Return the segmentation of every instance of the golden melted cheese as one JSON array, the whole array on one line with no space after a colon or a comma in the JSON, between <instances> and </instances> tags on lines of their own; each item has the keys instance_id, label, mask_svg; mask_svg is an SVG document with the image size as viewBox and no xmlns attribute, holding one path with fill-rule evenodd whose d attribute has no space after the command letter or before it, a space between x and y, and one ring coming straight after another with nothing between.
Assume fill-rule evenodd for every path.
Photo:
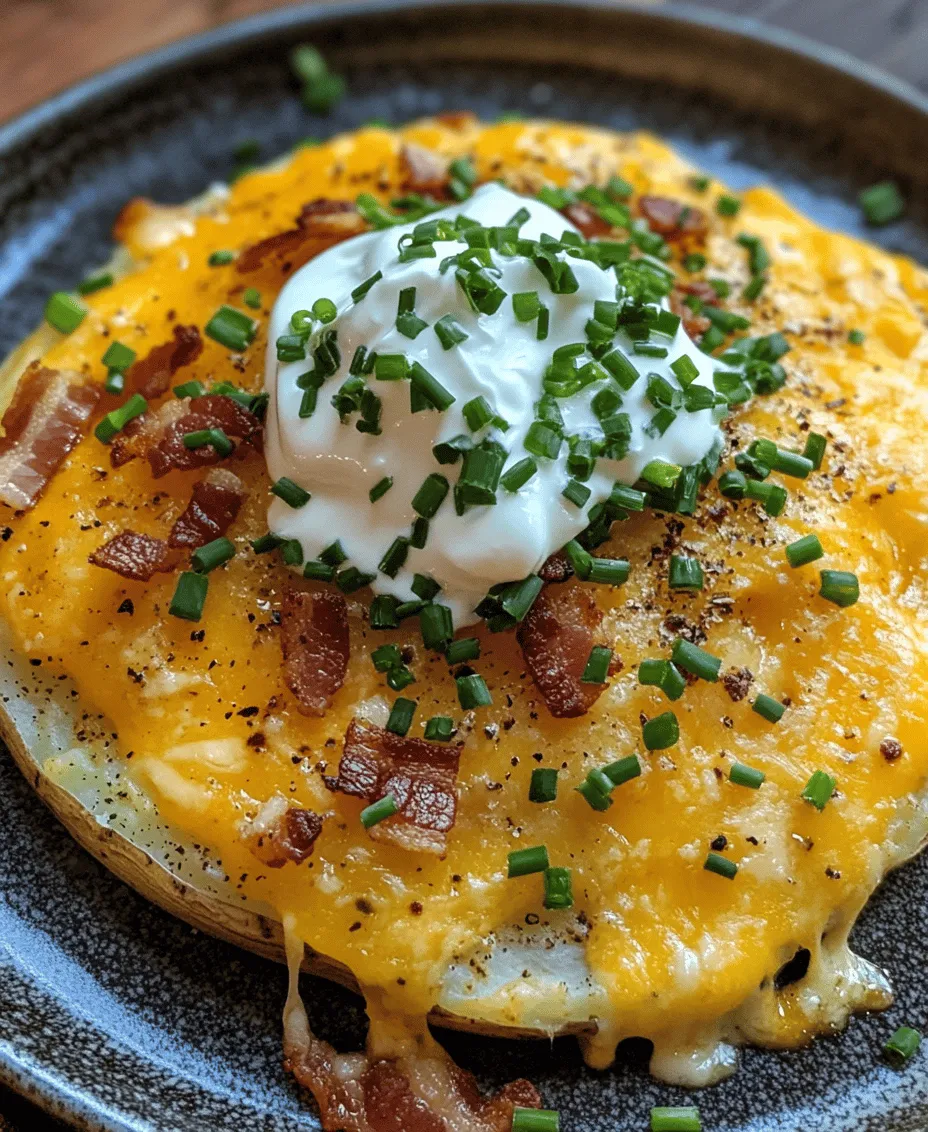
<instances>
[{"instance_id":1,"label":"golden melted cheese","mask_svg":"<svg viewBox=\"0 0 928 1132\"><path fill-rule=\"evenodd\" d=\"M300 716L285 686L274 619L286 573L272 556L255 557L246 540L264 531L268 481L259 457L241 463L250 496L232 532L239 555L212 579L204 618L198 626L167 616L174 577L136 585L87 563L93 549L126 527L163 536L185 504L197 472L152 481L145 461L110 470L107 452L91 437L80 446L32 512L9 520L15 533L2 547L3 610L25 654L74 678L83 703L106 714L134 779L153 793L164 816L214 852L241 894L270 902L306 943L354 970L379 1020L420 1020L435 1002L447 966L493 932L541 920L584 937L591 974L605 990L599 1063L622 1036L643 1035L667 1050L744 1004L786 959L856 913L896 854L891 834L898 803L922 787L926 776L928 481L925 429L928 418L928 275L911 263L813 225L767 189L749 191L735 220L714 215L717 184L701 195L689 187L690 168L657 140L562 125L449 126L424 122L395 133L372 128L296 154L286 165L247 176L195 223L188 217L153 249L151 210L136 205L119 229L141 268L90 299L91 317L43 356L47 366L77 368L99 381L106 334L143 354L168 338L175 319L202 327L217 307L255 285L263 295L262 330L239 366L212 340L182 378L261 386L267 315L284 278L272 264L248 277L206 263L216 248L238 249L291 225L302 204L319 196L354 198L360 190L395 196L400 143L408 139L452 155L474 154L481 179L502 176L517 190L534 191L541 181L581 185L619 172L640 190L684 200L711 212L710 275L730 279L736 296L749 276L738 232L760 235L774 258L769 286L750 312L756 332L784 329L792 341L786 389L737 413L731 431L742 447L756 434L799 448L808 425L832 438L823 471L789 486L786 512L772 521L751 504L722 503L711 488L693 520L643 514L615 527L612 550L632 561L628 585L596 591L623 670L586 718L554 721L530 682L513 636L481 634L483 672L495 702L477 713L461 759L459 815L443 861L372 842L359 823L359 801L326 791L319 772L336 768L345 729L360 702L389 692L369 661L370 649L383 641L415 644L415 633L370 634L354 605L349 680L323 720ZM790 700L782 722L773 727L715 683L697 682L677 702L681 742L663 753L643 753L639 718L668 708L659 691L636 684L640 659L667 655L679 617L704 627L708 650L755 674L753 690ZM240 823L277 794L332 815L307 865L264 870L240 840ZM573 872L574 912L544 913L539 875L506 880L507 853L539 842ZM573 788L592 766L642 752L643 775L618 789L611 810L595 814ZM435 713L461 716L445 662L419 648L413 664L420 722ZM784 996L765 1024L765 1041L800 1042L817 1024L802 996ZM861 581L860 604L843 611L817 597L818 566L855 570ZM706 567L707 587L698 594L667 590L666 561L671 546L698 556ZM811 529L819 533L827 557L798 571L787 567L782 547ZM560 795L553 806L527 803L529 777L536 766L560 767ZM799 797L816 768L834 775L839 792L821 813ZM739 871L733 883L703 870L707 847L722 834ZM730 784L727 770L736 759L763 770L768 779L757 792ZM905 756L890 763L878 751L884 737L898 738ZM851 327L867 333L863 347L846 342ZM547 1017L556 1030L560 1003L552 999ZM128 596L135 613L117 612Z\"/></svg>"}]
</instances>

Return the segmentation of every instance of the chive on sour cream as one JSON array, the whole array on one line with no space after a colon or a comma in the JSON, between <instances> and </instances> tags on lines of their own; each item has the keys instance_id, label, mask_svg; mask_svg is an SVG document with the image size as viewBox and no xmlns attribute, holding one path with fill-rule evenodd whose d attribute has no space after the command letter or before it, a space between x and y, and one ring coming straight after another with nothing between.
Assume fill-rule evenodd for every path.
<instances>
[{"instance_id":1,"label":"chive on sour cream","mask_svg":"<svg viewBox=\"0 0 928 1132\"><path fill-rule=\"evenodd\" d=\"M712 379L720 364L698 349L660 296L633 295L609 256L582 258L578 231L552 208L489 183L464 202L415 223L358 235L320 254L289 279L273 309L266 372L268 405L266 459L272 480L289 479L312 495L299 507L275 497L269 508L269 529L278 537L299 542L305 560L314 560L338 539L348 567L367 577L374 592L412 601L415 574L433 579L458 628L480 619L474 610L493 586L524 579L590 524L590 510L609 498L614 486L697 464L719 445L719 406Z\"/></svg>"}]
</instances>

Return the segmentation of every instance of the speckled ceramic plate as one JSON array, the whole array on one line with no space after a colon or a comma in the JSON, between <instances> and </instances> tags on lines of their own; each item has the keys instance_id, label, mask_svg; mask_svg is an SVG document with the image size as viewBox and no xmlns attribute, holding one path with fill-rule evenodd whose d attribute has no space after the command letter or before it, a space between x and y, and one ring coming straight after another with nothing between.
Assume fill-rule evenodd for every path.
<instances>
[{"instance_id":1,"label":"speckled ceramic plate","mask_svg":"<svg viewBox=\"0 0 928 1132\"><path fill-rule=\"evenodd\" d=\"M111 225L121 205L134 194L181 202L231 173L235 141L256 137L268 159L303 137L352 128L373 117L395 122L445 109L471 108L487 118L511 111L658 131L690 157L737 188L766 180L819 222L857 233L856 190L885 174L899 178L913 202L928 203L928 99L853 60L753 25L678 7L673 13L593 4L387 3L287 10L219 30L109 71L0 130L0 352L5 352L39 321L46 296L108 257ZM71 842L0 749L0 1078L79 1127L157 1132L283 1132L318 1129L318 1121L280 1068L280 1025L285 973L273 965L201 935L144 902ZM889 878L854 932L859 951L887 968L898 990L898 1002L887 1015L855 1019L847 1033L793 1053L745 1050L741 1072L697 1098L708 1132L914 1132L928 1128L928 1062L919 1057L901 1076L880 1063L879 1046L896 1024L925 1024L928 1008L925 951L928 863L927 857ZM568 1132L636 1132L647 1127L650 1106L688 1102L689 1095L651 1082L633 1042L624 1044L614 1070L598 1075L584 1068L571 1041L520 1044L449 1035L451 1053L490 1085L524 1074L537 1081ZM330 118L319 120L303 110L287 70L287 48L305 39L316 43L349 78L351 94ZM358 1000L331 985L312 980L304 989L316 1029L343 1049L362 1044L364 1019ZM878 232L879 241L928 262L928 217L915 206L907 222Z\"/></svg>"}]
</instances>

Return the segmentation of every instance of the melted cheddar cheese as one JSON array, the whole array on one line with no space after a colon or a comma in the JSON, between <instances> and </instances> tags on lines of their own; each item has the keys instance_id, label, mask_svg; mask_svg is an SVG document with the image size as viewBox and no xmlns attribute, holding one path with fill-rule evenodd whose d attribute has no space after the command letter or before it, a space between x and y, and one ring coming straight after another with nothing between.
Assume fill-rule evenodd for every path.
<instances>
[{"instance_id":1,"label":"melted cheddar cheese","mask_svg":"<svg viewBox=\"0 0 928 1132\"><path fill-rule=\"evenodd\" d=\"M756 435L799 449L809 428L831 438L822 472L787 482L790 502L777 520L708 488L693 519L643 513L615 526L608 552L631 560L631 578L624 587L594 591L623 669L586 717L553 720L529 679L514 635L480 633L483 656L477 664L494 697L465 727L458 817L443 860L372 841L359 822L360 801L326 790L321 772L335 773L347 724L364 701L391 694L369 661L371 648L386 641L413 646L418 725L432 714L461 715L445 660L418 647L414 630L373 634L353 596L349 677L324 719L301 716L285 686L275 618L287 571L272 555L255 557L246 541L266 530L267 476L260 456L234 464L248 486L248 499L230 534L239 552L226 569L213 572L203 620L197 625L168 616L174 576L136 584L87 563L92 551L125 528L164 536L200 474L175 472L155 482L144 459L115 470L93 436L82 442L33 511L7 519L14 532L0 550L3 614L24 654L75 681L82 702L107 717L120 758L166 819L211 850L241 896L269 903L307 945L350 966L369 999L375 1043L400 1048L439 998L445 972L495 935L546 930L584 942L600 1032L588 1056L603 1065L623 1036L650 1037L660 1058L700 1044L721 1018L740 1017L740 1034L768 1044L794 1044L839 1019L810 996L771 989L773 973L800 948L810 949L814 976L830 932L843 935L887 868L913 850L917 837L905 806L923 787L928 769L928 591L928 333L928 275L911 263L813 225L766 188L747 191L737 218L718 217L711 206L722 187L695 192L689 167L656 139L555 124L449 125L427 121L396 132L372 128L296 153L284 164L244 177L197 218L136 204L123 215L118 233L139 266L112 287L89 297L90 317L43 355L44 364L102 380L107 337L129 344L139 356L168 339L175 321L203 326L221 303L240 306L246 286L262 292L261 330L239 365L213 340L177 380L224 381L261 388L267 316L285 277L272 261L248 276L206 262L216 248L239 249L290 226L304 203L318 197L395 196L403 141L474 158L481 179L501 177L518 191L534 192L542 182L578 186L619 173L641 191L683 200L710 213L709 276L728 279L736 297L749 278L741 231L761 237L774 259L769 283L757 304L730 303L753 318L753 334L783 329L791 340L786 388L734 413L729 437L741 449ZM721 683L693 682L674 706L635 678L642 658L666 656L680 630L696 626L726 669L746 666L755 677L749 697L734 703ZM309 862L276 870L261 867L242 840L242 825L277 794L330 816ZM553 864L572 868L575 905L571 912L544 912L539 875L506 880L507 853L544 842ZM638 751L643 775L616 790L612 809L596 814L574 789L589 769ZM862 586L859 604L844 611L818 597L818 567L855 570ZM640 720L672 707L680 719L681 741L666 752L644 753ZM708 577L701 593L669 590L666 579L671 550L698 556ZM530 772L540 766L560 769L559 799L549 806L528 803ZM790 570L782 548L810 530L820 535L825 559ZM815 769L834 776L838 791L821 813L799 796ZM707 850L720 836L739 871L733 882L703 870ZM749 708L758 691L789 702L781 722L772 726ZM759 791L733 785L727 773L736 760L766 773ZM557 1031L565 1003L553 994L532 1012ZM525 988L515 990L494 1020L518 1026ZM847 1007L879 1004L886 996L872 989L848 996ZM885 738L897 739L905 754L890 762L879 753ZM852 327L867 334L862 347L847 343ZM773 1009L751 1016L759 994Z\"/></svg>"}]
</instances>

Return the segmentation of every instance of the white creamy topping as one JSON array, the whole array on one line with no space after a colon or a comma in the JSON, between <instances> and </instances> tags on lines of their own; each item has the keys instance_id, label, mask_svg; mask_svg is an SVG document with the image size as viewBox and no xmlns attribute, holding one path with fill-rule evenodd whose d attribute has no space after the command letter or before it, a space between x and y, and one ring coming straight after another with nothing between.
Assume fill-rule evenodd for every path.
<instances>
[{"instance_id":1,"label":"white creamy topping","mask_svg":"<svg viewBox=\"0 0 928 1132\"><path fill-rule=\"evenodd\" d=\"M635 355L631 341L620 331L614 342L642 374L629 391L621 391L613 380L599 381L558 402L564 419L564 435L602 433L590 400L606 385L619 392L633 428L628 453L622 460L600 458L586 485L592 494L581 508L561 495L569 479L566 441L557 459L537 458L538 473L515 493L498 488L496 505L474 505L458 516L452 495L462 464L439 465L432 446L462 434L496 439L507 451L506 469L527 456L523 442L535 417L545 371L557 347L586 341L585 328L595 301L616 299L616 272L560 252L558 258L570 264L579 285L574 294L555 294L531 259L492 254L506 298L494 314L473 313L452 268L440 274L441 261L466 249L464 242L436 241L436 257L398 262L398 240L415 227L411 224L359 235L328 250L301 268L284 286L272 313L266 374L269 405L266 456L272 480L287 476L312 494L311 502L295 510L276 498L269 508L269 529L279 536L299 541L308 560L339 538L350 565L375 576L372 589L409 601L414 573L428 575L443 587L438 600L451 608L456 627L476 622L475 607L494 584L524 579L589 524L588 510L608 497L616 480L631 485L653 459L684 466L701 461L719 436L712 411L680 412L661 437L644 432L657 411L646 397L647 376L656 373L680 389L670 364L686 354L699 369L695 384L711 387L717 363L694 345L681 325L672 339L655 339L668 347L667 358ZM356 413L343 424L330 399L346 379L357 346L384 354L404 354L432 374L456 399L447 411L410 412L410 382L367 379L382 402L381 435L358 432ZM339 313L333 322L342 364L320 389L316 410L306 420L298 417L303 393L296 380L312 366L312 339L307 361L279 363L276 338L291 333L290 318L322 297L331 299ZM549 206L489 183L464 202L427 218L467 216L486 226L504 226L520 208L530 213L519 234L522 238L558 237L573 226ZM408 536L416 516L410 502L428 474L444 474L453 488L430 523L425 548L413 548L394 579L378 571L378 564L396 536ZM549 337L538 342L535 321L521 322L513 314L512 294L533 291L550 311ZM511 427L470 433L461 408L480 394ZM415 313L429 325L412 340L396 329L399 291L415 286ZM445 350L433 324L451 314L469 337ZM382 277L357 304L350 292L380 270ZM383 477L393 477L392 488L373 504L368 493Z\"/></svg>"}]
</instances>

